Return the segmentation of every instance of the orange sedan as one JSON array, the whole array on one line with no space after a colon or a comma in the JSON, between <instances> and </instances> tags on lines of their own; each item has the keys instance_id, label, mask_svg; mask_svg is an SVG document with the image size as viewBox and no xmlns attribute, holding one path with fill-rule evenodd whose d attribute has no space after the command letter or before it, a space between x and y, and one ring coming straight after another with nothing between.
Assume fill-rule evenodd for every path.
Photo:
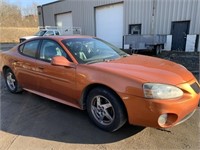
<instances>
[{"instance_id":1,"label":"orange sedan","mask_svg":"<svg viewBox=\"0 0 200 150\"><path fill-rule=\"evenodd\" d=\"M176 125L186 120L193 115L198 106L200 95L200 85L192 74L184 67L175 63L161 59L146 56L136 55L129 55L108 43L95 37L81 36L56 36L52 37L39 37L21 43L15 47L8 51L0 53L0 69L5 79L8 90L13 93L20 93L25 90L56 101L68 105L81 109L86 109L91 120L100 128L107 131L115 131L124 125L127 121L131 124L136 125L153 127L158 128L168 128Z\"/></svg>"}]
</instances>

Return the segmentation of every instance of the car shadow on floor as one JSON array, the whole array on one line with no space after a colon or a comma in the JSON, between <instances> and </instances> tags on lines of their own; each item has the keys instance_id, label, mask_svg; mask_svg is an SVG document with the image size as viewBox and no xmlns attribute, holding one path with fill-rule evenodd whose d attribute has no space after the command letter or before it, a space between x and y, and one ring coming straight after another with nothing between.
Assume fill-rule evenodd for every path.
<instances>
[{"instance_id":1,"label":"car shadow on floor","mask_svg":"<svg viewBox=\"0 0 200 150\"><path fill-rule=\"evenodd\" d=\"M122 140L135 135L140 132L144 129L144 127L132 126L127 124L117 131L112 133L106 132L101 130L92 123L89 118L86 111L79 110L44 98L27 92L23 92L22 94L11 94L5 90L5 91L1 93L1 130L13 134L34 137L42 139L70 143L93 144L111 143Z\"/></svg>"}]
</instances>

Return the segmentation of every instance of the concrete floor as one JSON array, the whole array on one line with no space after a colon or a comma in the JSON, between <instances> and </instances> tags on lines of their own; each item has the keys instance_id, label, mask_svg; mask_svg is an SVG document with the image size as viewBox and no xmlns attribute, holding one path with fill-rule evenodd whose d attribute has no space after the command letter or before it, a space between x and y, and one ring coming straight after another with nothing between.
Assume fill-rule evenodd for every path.
<instances>
[{"instance_id":1,"label":"concrete floor","mask_svg":"<svg viewBox=\"0 0 200 150\"><path fill-rule=\"evenodd\" d=\"M22 94L12 94L7 91L2 77L0 75L0 143L0 150L58 150L79 149L83 150L104 149L104 150L111 149L117 150L142 149L186 149L190 149L195 150L200 149L200 107L191 118L182 124L166 130L160 130L152 128L146 128L134 126L131 126L127 124L117 132L111 133L105 132L97 128L89 119L86 112L67 106L58 103L36 95L24 91Z\"/></svg>"},{"instance_id":2,"label":"concrete floor","mask_svg":"<svg viewBox=\"0 0 200 150\"><path fill-rule=\"evenodd\" d=\"M126 125L118 131L113 133L104 132L96 127L89 119L86 112L67 106L58 103L42 97L26 92L19 94L12 94L8 92L1 76L1 83L0 116L0 150L15 150L17 149L22 150L31 149L36 150L45 149L49 150L66 149L123 149L186 149L200 149L200 110L199 108L192 117L184 123L167 130L160 130L152 128L146 128L128 125Z\"/></svg>"}]
</instances>

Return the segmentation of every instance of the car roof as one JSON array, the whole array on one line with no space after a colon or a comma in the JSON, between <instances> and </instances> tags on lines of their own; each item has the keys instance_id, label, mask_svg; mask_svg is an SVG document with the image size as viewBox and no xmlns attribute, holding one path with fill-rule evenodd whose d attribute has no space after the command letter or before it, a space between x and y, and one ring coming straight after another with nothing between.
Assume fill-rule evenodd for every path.
<instances>
[{"instance_id":1,"label":"car roof","mask_svg":"<svg viewBox=\"0 0 200 150\"><path fill-rule=\"evenodd\" d=\"M65 36L60 35L56 36L43 36L35 38L33 39L53 39L59 41L65 40L68 39L83 38L94 38L92 36L80 35L75 35Z\"/></svg>"}]
</instances>

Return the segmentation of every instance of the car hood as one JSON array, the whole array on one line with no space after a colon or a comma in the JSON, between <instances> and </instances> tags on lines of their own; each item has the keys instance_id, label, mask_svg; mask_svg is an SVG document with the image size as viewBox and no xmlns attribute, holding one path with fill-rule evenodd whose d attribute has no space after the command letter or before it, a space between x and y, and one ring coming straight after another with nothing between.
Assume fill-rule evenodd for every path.
<instances>
[{"instance_id":1,"label":"car hood","mask_svg":"<svg viewBox=\"0 0 200 150\"><path fill-rule=\"evenodd\" d=\"M153 57L138 55L133 55L131 56L115 60L109 62L105 62L92 64L92 66L94 66L105 71L120 75L135 80L139 80L142 82L150 82L168 84L177 85L188 81L193 79L194 77L186 68L179 64L169 61L166 60Z\"/></svg>"}]
</instances>

